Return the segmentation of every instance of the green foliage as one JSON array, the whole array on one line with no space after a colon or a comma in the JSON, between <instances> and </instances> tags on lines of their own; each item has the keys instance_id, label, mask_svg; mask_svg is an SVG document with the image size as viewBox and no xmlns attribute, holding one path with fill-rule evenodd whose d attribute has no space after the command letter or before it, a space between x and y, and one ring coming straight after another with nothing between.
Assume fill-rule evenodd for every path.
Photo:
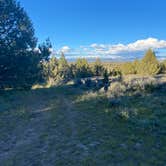
<instances>
[{"instance_id":1,"label":"green foliage","mask_svg":"<svg viewBox=\"0 0 166 166\"><path fill-rule=\"evenodd\" d=\"M105 69L103 75L103 82L104 84L108 84L109 82L109 75L107 69Z\"/></svg>"},{"instance_id":2,"label":"green foliage","mask_svg":"<svg viewBox=\"0 0 166 166\"><path fill-rule=\"evenodd\" d=\"M110 76L121 76L122 74L121 70L116 68L113 68L110 72Z\"/></svg>"},{"instance_id":3,"label":"green foliage","mask_svg":"<svg viewBox=\"0 0 166 166\"><path fill-rule=\"evenodd\" d=\"M146 53L142 60L142 62L147 63L158 63L157 58L156 60L156 56L153 50L151 49L149 49Z\"/></svg>"},{"instance_id":4,"label":"green foliage","mask_svg":"<svg viewBox=\"0 0 166 166\"><path fill-rule=\"evenodd\" d=\"M136 74L137 73L134 63L130 62L126 62L128 63L124 63L122 66L122 70L121 68L123 74Z\"/></svg>"},{"instance_id":5,"label":"green foliage","mask_svg":"<svg viewBox=\"0 0 166 166\"><path fill-rule=\"evenodd\" d=\"M107 69L105 69L104 72L103 77L104 91L107 92L108 91L109 83L109 75Z\"/></svg>"},{"instance_id":6,"label":"green foliage","mask_svg":"<svg viewBox=\"0 0 166 166\"><path fill-rule=\"evenodd\" d=\"M80 58L73 64L69 65L62 52L60 59L58 60L54 57L51 58L51 54L52 44L48 38L44 43L40 44L37 51L35 51L37 41L34 35L34 31L32 23L27 14L24 10L16 0L0 0L0 88L29 88L35 83L43 81L43 79L50 84L65 83L72 79L77 79L89 77L94 76L103 76L103 84L106 91L108 88L109 80L109 76L121 76L121 72L124 74L133 74L154 75L166 71L166 61L161 64L157 61L155 54L151 49L148 50L144 58L140 61L128 62L121 65L112 63L102 65L100 59L96 59L95 63L89 64L85 58ZM89 80L86 80L86 84L89 86L91 84Z\"/></svg>"},{"instance_id":7,"label":"green foliage","mask_svg":"<svg viewBox=\"0 0 166 166\"><path fill-rule=\"evenodd\" d=\"M75 71L75 77L78 78L83 78L87 77L92 76L92 71L91 73L90 67L86 59L84 58L81 58L77 59L77 60L75 64L75 68L76 66Z\"/></svg>"},{"instance_id":8,"label":"green foliage","mask_svg":"<svg viewBox=\"0 0 166 166\"><path fill-rule=\"evenodd\" d=\"M127 62L121 65L121 70L123 74L133 74L150 75L155 75L160 73L161 71L161 66L158 61L154 52L150 49L146 52L146 53L142 60L138 61L138 60L133 61L135 62Z\"/></svg>"},{"instance_id":9,"label":"green foliage","mask_svg":"<svg viewBox=\"0 0 166 166\"><path fill-rule=\"evenodd\" d=\"M95 76L102 76L103 74L104 68L99 58L97 58L92 67L93 73Z\"/></svg>"},{"instance_id":10,"label":"green foliage","mask_svg":"<svg viewBox=\"0 0 166 166\"><path fill-rule=\"evenodd\" d=\"M132 63L134 70L134 74L139 74L140 66L140 60L137 60L137 59Z\"/></svg>"},{"instance_id":11,"label":"green foliage","mask_svg":"<svg viewBox=\"0 0 166 166\"><path fill-rule=\"evenodd\" d=\"M49 85L55 84L56 78L57 80L58 70L58 60L54 57L50 58L48 61L44 61L43 64L43 75L46 82L50 84Z\"/></svg>"},{"instance_id":12,"label":"green foliage","mask_svg":"<svg viewBox=\"0 0 166 166\"><path fill-rule=\"evenodd\" d=\"M138 73L139 72L140 74L149 75L154 75L159 73L161 69L158 61L157 60L155 53L150 49L146 52L146 53L144 57L141 61L139 69Z\"/></svg>"},{"instance_id":13,"label":"green foliage","mask_svg":"<svg viewBox=\"0 0 166 166\"><path fill-rule=\"evenodd\" d=\"M1 0L0 3L0 39L1 53L2 55L7 53L11 53L9 52L12 51L16 53L20 53L20 51L25 51L25 49L30 48L34 48L36 45L36 39L34 36L34 30L31 21L28 16L26 12L24 10L20 5L19 3L14 0Z\"/></svg>"},{"instance_id":14,"label":"green foliage","mask_svg":"<svg viewBox=\"0 0 166 166\"><path fill-rule=\"evenodd\" d=\"M110 93L111 91L111 95L115 95L113 96L117 97L125 94L127 88L126 87L122 82L115 82L111 83L111 84L109 88Z\"/></svg>"},{"instance_id":15,"label":"green foliage","mask_svg":"<svg viewBox=\"0 0 166 166\"><path fill-rule=\"evenodd\" d=\"M36 39L34 36L34 30L31 21L26 13L19 3L14 0L1 0L0 3L0 88L11 87L13 88L18 87L29 87L38 80L39 73L39 67L40 57L37 53L33 51L36 46Z\"/></svg>"},{"instance_id":16,"label":"green foliage","mask_svg":"<svg viewBox=\"0 0 166 166\"><path fill-rule=\"evenodd\" d=\"M64 81L65 81L65 82L70 80L72 76L70 68L68 63L66 59L65 58L64 54L62 52L60 59L58 61L58 74L60 78Z\"/></svg>"},{"instance_id":17,"label":"green foliage","mask_svg":"<svg viewBox=\"0 0 166 166\"><path fill-rule=\"evenodd\" d=\"M44 60L48 61L51 54L52 45L49 38L47 39L46 40L46 41L39 45L39 50L41 57L42 60Z\"/></svg>"},{"instance_id":18,"label":"green foliage","mask_svg":"<svg viewBox=\"0 0 166 166\"><path fill-rule=\"evenodd\" d=\"M46 82L50 85L61 84L65 83L71 79L72 78L72 74L71 69L66 59L65 58L64 54L62 53L60 58L59 59L59 60L54 57L50 57L52 58L48 59L48 61L44 60L42 64L43 64L43 75L45 79Z\"/></svg>"}]
</instances>

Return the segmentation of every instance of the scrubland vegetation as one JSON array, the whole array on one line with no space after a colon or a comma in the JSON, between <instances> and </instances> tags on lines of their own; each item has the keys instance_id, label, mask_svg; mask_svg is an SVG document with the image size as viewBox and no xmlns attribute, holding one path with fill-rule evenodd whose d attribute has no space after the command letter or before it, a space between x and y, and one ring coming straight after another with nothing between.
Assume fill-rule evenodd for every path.
<instances>
[{"instance_id":1,"label":"scrubland vegetation","mask_svg":"<svg viewBox=\"0 0 166 166\"><path fill-rule=\"evenodd\" d=\"M158 61L153 50L149 48L143 58L132 62L125 62L117 63L109 62L105 63L98 59L90 64L86 59L80 58L71 63L67 62L63 53L59 59L51 54L52 45L50 40L38 45L35 37L32 23L26 13L15 0L1 0L0 5L1 9L0 14L0 134L0 165L6 166L41 165L71 166L75 165L79 166L111 165L116 166L127 165L146 165L163 166L166 162L166 73L166 61Z\"/></svg>"},{"instance_id":2,"label":"scrubland vegetation","mask_svg":"<svg viewBox=\"0 0 166 166\"><path fill-rule=\"evenodd\" d=\"M0 100L0 130L1 134L0 139L0 160L2 165L80 165L160 165L164 165L166 161L165 158L166 152L165 119L166 97L165 93L166 89L166 75L162 75L155 77L147 77L125 76L122 80L113 79L106 93L101 89L97 91L83 84L78 87L72 83L61 86L23 91L17 90L1 91Z\"/></svg>"}]
</instances>

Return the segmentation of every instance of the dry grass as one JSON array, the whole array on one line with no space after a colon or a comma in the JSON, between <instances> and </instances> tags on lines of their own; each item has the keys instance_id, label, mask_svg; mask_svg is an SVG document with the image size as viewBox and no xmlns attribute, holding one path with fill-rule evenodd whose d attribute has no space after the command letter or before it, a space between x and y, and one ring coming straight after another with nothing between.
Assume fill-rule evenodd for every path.
<instances>
[{"instance_id":1,"label":"dry grass","mask_svg":"<svg viewBox=\"0 0 166 166\"><path fill-rule=\"evenodd\" d=\"M156 89L152 92L148 92L140 91L139 96L132 91L128 92L127 85L133 86L132 80L136 79L135 77L129 78L125 77L122 81L118 81L112 84L107 94L103 92L94 92L69 85L51 88L43 88L27 91L2 91L0 97L0 165L8 166L37 165L78 166L122 165L126 166L130 165L163 166L166 162L165 155L166 157L166 110L166 89ZM165 76L158 76L150 80L155 79L161 83L165 83ZM108 94L113 94L117 94L110 98ZM140 77L141 82L148 82Z\"/></svg>"}]
</instances>

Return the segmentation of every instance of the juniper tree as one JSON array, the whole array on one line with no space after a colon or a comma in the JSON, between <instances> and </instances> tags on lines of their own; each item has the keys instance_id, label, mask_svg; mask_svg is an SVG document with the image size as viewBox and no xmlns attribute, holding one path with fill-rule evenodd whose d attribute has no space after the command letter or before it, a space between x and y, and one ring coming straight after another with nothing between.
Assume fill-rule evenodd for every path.
<instances>
[{"instance_id":1,"label":"juniper tree","mask_svg":"<svg viewBox=\"0 0 166 166\"><path fill-rule=\"evenodd\" d=\"M138 72L142 74L153 75L158 74L160 71L160 66L155 54L155 52L151 49L149 49L146 53L142 60L141 61L139 68L139 71Z\"/></svg>"},{"instance_id":2,"label":"juniper tree","mask_svg":"<svg viewBox=\"0 0 166 166\"><path fill-rule=\"evenodd\" d=\"M52 51L52 45L50 39L48 39L50 38L46 39L46 41L41 44L40 43L38 49L39 47L40 56L41 54L41 59L45 61L48 61L52 52L51 49Z\"/></svg>"},{"instance_id":3,"label":"juniper tree","mask_svg":"<svg viewBox=\"0 0 166 166\"><path fill-rule=\"evenodd\" d=\"M57 79L58 75L58 61L55 57L51 57L48 61L43 61L42 66L44 80L50 85L54 85Z\"/></svg>"},{"instance_id":4,"label":"juniper tree","mask_svg":"<svg viewBox=\"0 0 166 166\"><path fill-rule=\"evenodd\" d=\"M109 83L109 75L107 69L104 70L103 79L104 89L106 93L108 91Z\"/></svg>"},{"instance_id":5,"label":"juniper tree","mask_svg":"<svg viewBox=\"0 0 166 166\"><path fill-rule=\"evenodd\" d=\"M88 77L92 75L88 62L85 58L81 58L77 59L77 60L75 64L76 68L76 77L79 78L83 78Z\"/></svg>"},{"instance_id":6,"label":"juniper tree","mask_svg":"<svg viewBox=\"0 0 166 166\"><path fill-rule=\"evenodd\" d=\"M103 66L99 58L97 58L93 65L93 74L96 76L102 76L103 72L104 68L103 70Z\"/></svg>"},{"instance_id":7,"label":"juniper tree","mask_svg":"<svg viewBox=\"0 0 166 166\"><path fill-rule=\"evenodd\" d=\"M24 9L23 9L17 1L13 0L0 0L0 86L3 87L15 87L29 85L33 84L37 79L38 74L38 64L40 60L38 54L33 51L36 46L37 41L34 35L34 29L31 21Z\"/></svg>"},{"instance_id":8,"label":"juniper tree","mask_svg":"<svg viewBox=\"0 0 166 166\"><path fill-rule=\"evenodd\" d=\"M71 74L73 73L71 73L69 65L65 57L63 52L62 52L60 57L58 61L58 74L59 78L63 80L65 82L71 79Z\"/></svg>"}]
</instances>

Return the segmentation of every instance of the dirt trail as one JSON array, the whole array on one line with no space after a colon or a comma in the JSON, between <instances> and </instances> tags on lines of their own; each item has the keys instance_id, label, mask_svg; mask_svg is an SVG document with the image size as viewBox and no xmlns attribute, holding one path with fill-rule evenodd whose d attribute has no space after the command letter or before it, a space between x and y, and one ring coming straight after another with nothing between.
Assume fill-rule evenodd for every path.
<instances>
[{"instance_id":1,"label":"dirt trail","mask_svg":"<svg viewBox=\"0 0 166 166\"><path fill-rule=\"evenodd\" d=\"M78 127L79 112L76 110L74 101L73 96L66 96L62 94L54 98L48 99L48 104L43 105L39 105L38 108L29 110L29 104L27 108L30 114L27 120L22 117L12 116L10 121L14 126L10 133L6 128L8 127L0 129L3 133L4 129L7 132L8 138L4 137L0 142L0 161L4 164L8 164L8 162L16 162L15 165L25 165L38 164L47 165L48 160L52 162L52 165L62 161L62 155L67 162L69 155L74 162L88 156L88 147L82 143L79 138ZM18 120L14 119L18 117Z\"/></svg>"},{"instance_id":2,"label":"dirt trail","mask_svg":"<svg viewBox=\"0 0 166 166\"><path fill-rule=\"evenodd\" d=\"M82 151L81 156L83 157L88 156L88 147L82 143L79 139L77 125L78 125L77 120L78 120L79 112L78 112L75 110L74 101L70 101L72 100L68 98L65 98L64 95L61 99L63 104L64 109L63 110L65 115L66 121L69 126L69 127L71 130L71 137L70 135L69 140L70 144L74 146L73 148L77 150L78 150L78 149Z\"/></svg>"},{"instance_id":3,"label":"dirt trail","mask_svg":"<svg viewBox=\"0 0 166 166\"><path fill-rule=\"evenodd\" d=\"M77 135L77 131L76 127L75 120L77 116L77 112L72 109L74 109L74 105L73 101L71 101L63 97L62 100L63 102L62 103L64 104L63 108L64 106L64 110L63 110L67 121L68 121L69 124L71 129L71 139L74 139Z\"/></svg>"}]
</instances>

